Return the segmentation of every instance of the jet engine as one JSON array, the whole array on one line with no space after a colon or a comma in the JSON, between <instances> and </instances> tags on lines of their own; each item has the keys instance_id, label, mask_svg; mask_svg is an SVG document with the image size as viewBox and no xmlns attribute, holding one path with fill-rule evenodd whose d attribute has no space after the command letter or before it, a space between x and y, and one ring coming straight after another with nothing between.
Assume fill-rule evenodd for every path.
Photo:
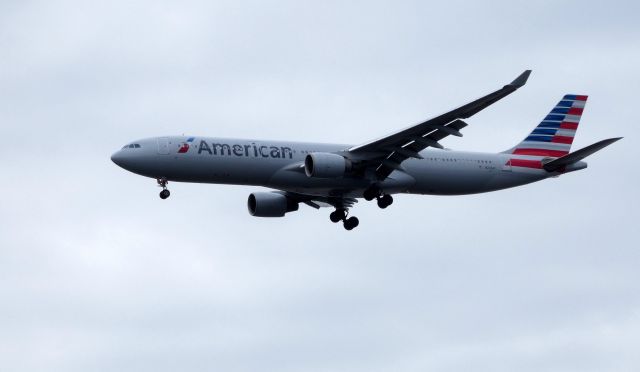
<instances>
[{"instance_id":1,"label":"jet engine","mask_svg":"<svg viewBox=\"0 0 640 372\"><path fill-rule=\"evenodd\" d=\"M274 192L256 192L250 194L248 198L248 208L250 215L258 217L283 217L285 213L298 210L298 203L280 193Z\"/></svg>"},{"instance_id":2,"label":"jet engine","mask_svg":"<svg viewBox=\"0 0 640 372\"><path fill-rule=\"evenodd\" d=\"M351 170L351 161L340 155L329 153L316 152L306 155L304 163L305 172L308 177L325 178L342 178L347 172Z\"/></svg>"}]
</instances>

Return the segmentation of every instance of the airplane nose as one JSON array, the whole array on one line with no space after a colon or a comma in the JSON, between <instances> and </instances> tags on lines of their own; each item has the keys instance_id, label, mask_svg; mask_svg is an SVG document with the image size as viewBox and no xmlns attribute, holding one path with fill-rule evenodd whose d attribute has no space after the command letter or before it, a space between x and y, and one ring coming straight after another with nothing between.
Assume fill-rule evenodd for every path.
<instances>
[{"instance_id":1,"label":"airplane nose","mask_svg":"<svg viewBox=\"0 0 640 372\"><path fill-rule=\"evenodd\" d=\"M111 155L111 159L115 164L121 167L123 167L124 159L125 157L123 153L122 155L122 150L120 150Z\"/></svg>"}]
</instances>

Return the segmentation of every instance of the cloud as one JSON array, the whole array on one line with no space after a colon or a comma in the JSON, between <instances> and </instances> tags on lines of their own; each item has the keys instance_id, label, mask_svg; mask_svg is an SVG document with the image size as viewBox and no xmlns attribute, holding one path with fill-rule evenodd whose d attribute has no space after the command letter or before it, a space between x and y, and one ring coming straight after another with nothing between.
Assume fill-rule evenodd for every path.
<instances>
[{"instance_id":1,"label":"cloud","mask_svg":"<svg viewBox=\"0 0 640 372\"><path fill-rule=\"evenodd\" d=\"M636 222L638 218L634 103L639 57L636 3L512 2L430 4L418 2L297 3L227 2L147 2L97 4L62 1L0 4L0 87L0 121L5 144L1 146L0 261L0 358L7 370L173 370L278 371L487 370L636 370L639 318ZM463 197L400 196L385 212L362 200L354 209L362 224L349 234L328 221L328 211L305 208L282 219L255 219L246 212L246 196L258 188L171 183L172 198L160 202L154 181L126 173L111 163L108 156L129 140L163 134L185 133L216 136L360 143L427 118L501 86L529 67L535 71L525 88L469 120L464 139L445 139L448 148L499 152L519 140L565 92L591 95L575 146L582 147L603 138L621 135L627 138L589 159L589 169L516 189Z\"/></svg>"}]
</instances>

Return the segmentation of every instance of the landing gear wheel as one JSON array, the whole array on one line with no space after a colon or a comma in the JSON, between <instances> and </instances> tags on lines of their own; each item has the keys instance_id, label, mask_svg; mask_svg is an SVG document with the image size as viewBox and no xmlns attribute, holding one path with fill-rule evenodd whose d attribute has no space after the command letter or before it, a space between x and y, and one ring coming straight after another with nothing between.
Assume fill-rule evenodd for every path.
<instances>
[{"instance_id":1,"label":"landing gear wheel","mask_svg":"<svg viewBox=\"0 0 640 372\"><path fill-rule=\"evenodd\" d=\"M363 192L363 196L365 200L370 201L374 199L379 196L380 192L380 190L377 186L373 185L372 185Z\"/></svg>"},{"instance_id":2,"label":"landing gear wheel","mask_svg":"<svg viewBox=\"0 0 640 372\"><path fill-rule=\"evenodd\" d=\"M358 226L359 225L359 221L357 217L351 217L345 220L344 219L343 225L346 230L351 230Z\"/></svg>"},{"instance_id":3,"label":"landing gear wheel","mask_svg":"<svg viewBox=\"0 0 640 372\"><path fill-rule=\"evenodd\" d=\"M391 205L393 202L393 198L391 195L387 194L385 194L377 199L377 203L380 208L384 209Z\"/></svg>"},{"instance_id":4,"label":"landing gear wheel","mask_svg":"<svg viewBox=\"0 0 640 372\"><path fill-rule=\"evenodd\" d=\"M159 195L162 200L167 199L170 195L170 193L168 189L167 188L168 180L164 177L161 178L157 178L157 182L158 186L162 187L163 190L161 191Z\"/></svg>"},{"instance_id":5,"label":"landing gear wheel","mask_svg":"<svg viewBox=\"0 0 640 372\"><path fill-rule=\"evenodd\" d=\"M330 220L335 223L337 223L346 218L346 214L345 210L341 209L336 209L335 211L330 214Z\"/></svg>"}]
</instances>

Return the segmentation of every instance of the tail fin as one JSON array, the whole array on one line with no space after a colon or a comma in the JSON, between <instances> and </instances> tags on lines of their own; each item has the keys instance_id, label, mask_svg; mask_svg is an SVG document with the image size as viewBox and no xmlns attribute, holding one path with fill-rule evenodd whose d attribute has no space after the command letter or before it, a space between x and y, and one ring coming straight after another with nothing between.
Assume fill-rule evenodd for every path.
<instances>
[{"instance_id":1,"label":"tail fin","mask_svg":"<svg viewBox=\"0 0 640 372\"><path fill-rule=\"evenodd\" d=\"M511 149L503 152L513 154L546 157L561 157L567 155L569 152L587 99L587 95L579 95L567 94L562 99L533 131L521 142Z\"/></svg>"}]
</instances>

